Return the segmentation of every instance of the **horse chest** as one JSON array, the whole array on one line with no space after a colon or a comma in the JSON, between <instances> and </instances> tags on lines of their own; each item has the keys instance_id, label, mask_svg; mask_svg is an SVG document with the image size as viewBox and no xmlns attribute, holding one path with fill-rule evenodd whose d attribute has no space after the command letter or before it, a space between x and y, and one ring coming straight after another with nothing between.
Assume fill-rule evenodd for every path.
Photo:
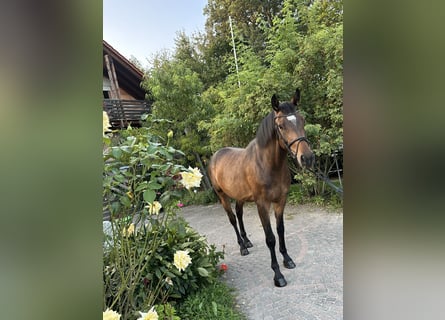
<instances>
[{"instance_id":1,"label":"horse chest","mask_svg":"<svg viewBox=\"0 0 445 320\"><path fill-rule=\"evenodd\" d=\"M253 198L265 198L273 202L280 200L283 196L287 194L289 188L290 182L290 177L288 172L284 172L278 173L278 172L272 175L268 174L258 174L252 179L251 184L251 190L254 190Z\"/></svg>"}]
</instances>

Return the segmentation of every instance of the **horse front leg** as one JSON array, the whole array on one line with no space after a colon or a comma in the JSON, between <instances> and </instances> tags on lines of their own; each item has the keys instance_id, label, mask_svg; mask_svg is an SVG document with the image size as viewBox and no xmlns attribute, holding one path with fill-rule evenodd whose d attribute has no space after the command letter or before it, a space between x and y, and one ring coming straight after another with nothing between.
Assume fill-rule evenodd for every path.
<instances>
[{"instance_id":1,"label":"horse front leg","mask_svg":"<svg viewBox=\"0 0 445 320\"><path fill-rule=\"evenodd\" d=\"M283 256L283 263L286 268L291 269L295 268L296 266L295 264L289 255L288 256L287 249L285 243L284 230L285 230L284 226L284 222L283 215L285 204L286 199L284 197L284 200L274 204L274 209L276 221L276 226L279 239L279 249L281 253Z\"/></svg>"},{"instance_id":2,"label":"horse front leg","mask_svg":"<svg viewBox=\"0 0 445 320\"><path fill-rule=\"evenodd\" d=\"M283 287L287 285L287 283L283 275L280 270L277 260L275 252L275 245L276 241L270 223L269 213L270 203L257 203L258 212L263 228L265 235L266 240L266 244L269 249L271 257L271 267L275 273L274 278L274 282L275 286L279 287Z\"/></svg>"}]
</instances>

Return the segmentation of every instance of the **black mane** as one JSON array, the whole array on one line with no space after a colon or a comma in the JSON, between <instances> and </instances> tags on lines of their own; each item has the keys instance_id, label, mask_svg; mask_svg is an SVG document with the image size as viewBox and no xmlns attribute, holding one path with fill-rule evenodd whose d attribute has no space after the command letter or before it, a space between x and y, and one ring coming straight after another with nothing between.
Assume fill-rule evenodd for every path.
<instances>
[{"instance_id":1,"label":"black mane","mask_svg":"<svg viewBox=\"0 0 445 320\"><path fill-rule=\"evenodd\" d=\"M276 133L274 119L274 111L272 111L263 119L258 129L256 134L256 138L257 142L260 147L265 147L271 140L276 138ZM284 114L289 114L295 112L295 107L292 103L288 102L280 103L279 110Z\"/></svg>"}]
</instances>

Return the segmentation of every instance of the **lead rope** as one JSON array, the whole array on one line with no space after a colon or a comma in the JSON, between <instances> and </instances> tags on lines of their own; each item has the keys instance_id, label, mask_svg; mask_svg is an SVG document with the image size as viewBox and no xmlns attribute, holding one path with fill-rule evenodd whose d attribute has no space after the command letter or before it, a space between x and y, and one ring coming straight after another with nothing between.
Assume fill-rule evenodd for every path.
<instances>
[{"instance_id":1,"label":"lead rope","mask_svg":"<svg viewBox=\"0 0 445 320\"><path fill-rule=\"evenodd\" d=\"M343 196L343 188L337 186L330 181L330 179L323 174L319 168L318 171L318 172L313 170L312 168L307 168L307 170L314 174L316 177L322 180L331 187L334 191Z\"/></svg>"}]
</instances>

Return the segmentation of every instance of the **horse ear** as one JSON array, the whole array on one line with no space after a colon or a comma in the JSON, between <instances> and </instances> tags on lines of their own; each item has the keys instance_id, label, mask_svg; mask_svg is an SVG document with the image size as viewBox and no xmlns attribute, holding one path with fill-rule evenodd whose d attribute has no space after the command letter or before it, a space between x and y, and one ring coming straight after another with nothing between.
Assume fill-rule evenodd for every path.
<instances>
[{"instance_id":1,"label":"horse ear","mask_svg":"<svg viewBox=\"0 0 445 320\"><path fill-rule=\"evenodd\" d=\"M278 112L279 110L279 102L278 97L274 94L271 99L272 108L276 111Z\"/></svg>"},{"instance_id":2,"label":"horse ear","mask_svg":"<svg viewBox=\"0 0 445 320\"><path fill-rule=\"evenodd\" d=\"M292 97L291 101L294 105L298 105L298 104L300 100L300 91L298 87L295 92L293 97Z\"/></svg>"}]
</instances>

